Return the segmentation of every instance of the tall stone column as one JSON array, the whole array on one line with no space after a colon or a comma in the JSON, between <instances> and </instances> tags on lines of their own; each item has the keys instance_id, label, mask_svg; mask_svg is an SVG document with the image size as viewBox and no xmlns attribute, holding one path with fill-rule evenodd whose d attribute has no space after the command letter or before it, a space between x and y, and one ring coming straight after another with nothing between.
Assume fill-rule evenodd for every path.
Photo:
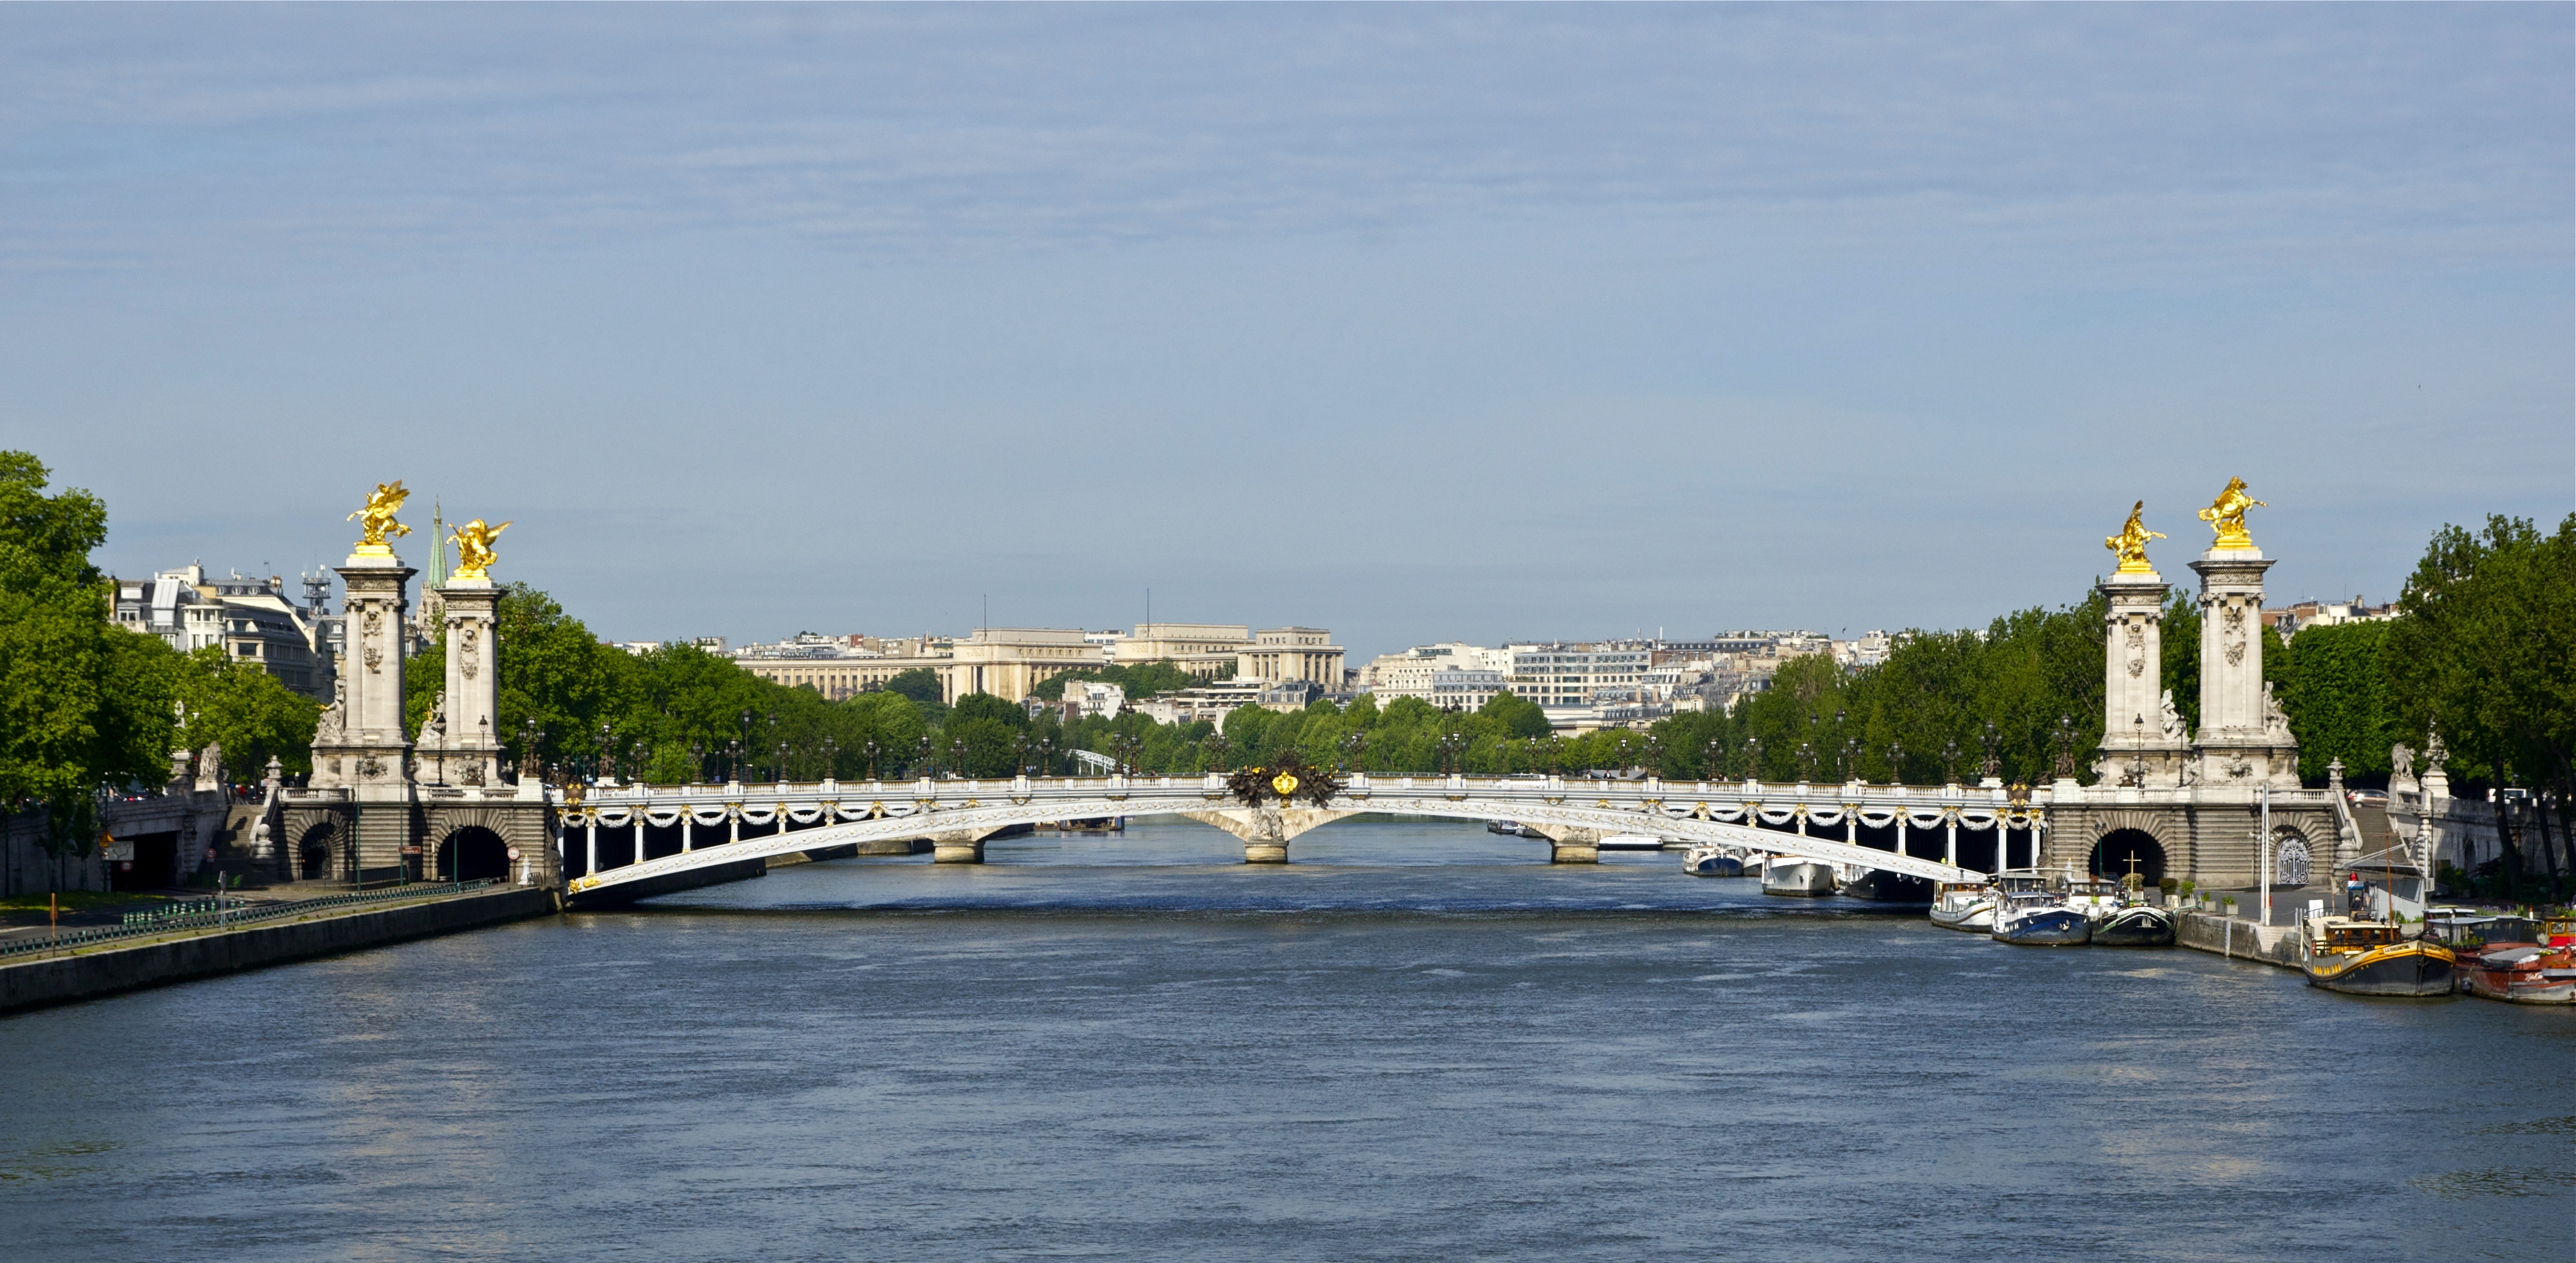
<instances>
[{"instance_id":1,"label":"tall stone column","mask_svg":"<svg viewBox=\"0 0 2576 1263\"><path fill-rule=\"evenodd\" d=\"M410 773L411 744L405 731L403 633L408 581L415 573L383 544L373 551L363 545L338 572L343 578L347 643L339 745L327 752L317 747L316 756L331 761L337 783L347 788L356 807L357 863L364 881L397 878L405 861L404 848L413 842L414 797Z\"/></svg>"},{"instance_id":2,"label":"tall stone column","mask_svg":"<svg viewBox=\"0 0 2576 1263\"><path fill-rule=\"evenodd\" d=\"M441 746L444 782L453 786L499 785L501 735L498 729L495 615L499 590L488 578L456 578L438 590L446 639L445 686L445 730Z\"/></svg>"},{"instance_id":3,"label":"tall stone column","mask_svg":"<svg viewBox=\"0 0 2576 1263\"><path fill-rule=\"evenodd\" d=\"M2252 789L2267 782L2278 788L2298 788L2297 751L2285 718L2261 677L2266 633L2261 618L2264 572L2274 563L2249 543L2229 548L2222 542L2190 565L2201 577L2201 724L2193 749L2201 786Z\"/></svg>"},{"instance_id":4,"label":"tall stone column","mask_svg":"<svg viewBox=\"0 0 2576 1263\"><path fill-rule=\"evenodd\" d=\"M2105 598L2106 672L2102 759L2096 767L2097 785L2116 787L2171 787L2179 784L2188 741L2177 720L2168 721L2161 684L2161 617L2168 586L2152 570L2116 574L2097 588Z\"/></svg>"}]
</instances>

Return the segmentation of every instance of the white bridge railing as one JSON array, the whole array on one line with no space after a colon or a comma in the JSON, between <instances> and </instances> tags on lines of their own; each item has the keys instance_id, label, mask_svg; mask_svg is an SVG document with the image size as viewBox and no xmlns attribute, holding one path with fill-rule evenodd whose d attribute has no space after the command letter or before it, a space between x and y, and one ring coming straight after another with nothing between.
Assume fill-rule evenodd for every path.
<instances>
[{"instance_id":1,"label":"white bridge railing","mask_svg":"<svg viewBox=\"0 0 2576 1263\"><path fill-rule=\"evenodd\" d=\"M1077 819L1218 812L1249 818L1253 811L1229 795L1222 775L1125 776L613 787L572 800L557 790L566 870L575 894L725 863L848 844L922 837L980 838L1005 827ZM1657 836L1684 842L1711 842L1940 880L1967 881L1982 875L1957 866L1959 834L2001 830L2031 831L2034 859L2036 831L2047 829L2046 790L2011 792L1995 787L1922 787L1520 777L1352 775L1324 809L1338 815L1384 812ZM673 829L680 834L678 852L647 855L647 828ZM1860 845L1861 826L1895 830L1895 851ZM1913 853L1937 849L1941 859Z\"/></svg>"}]
</instances>

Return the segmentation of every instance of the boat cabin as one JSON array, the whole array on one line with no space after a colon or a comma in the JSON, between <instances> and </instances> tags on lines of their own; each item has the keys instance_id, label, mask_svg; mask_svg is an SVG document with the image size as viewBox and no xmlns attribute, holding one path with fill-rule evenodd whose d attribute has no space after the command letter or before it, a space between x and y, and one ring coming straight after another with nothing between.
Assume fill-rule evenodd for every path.
<instances>
[{"instance_id":1,"label":"boat cabin","mask_svg":"<svg viewBox=\"0 0 2576 1263\"><path fill-rule=\"evenodd\" d=\"M2477 915L2427 918L2426 937L2456 949L2477 949L2496 944L2540 943L2541 925L2529 919L2507 915Z\"/></svg>"},{"instance_id":2,"label":"boat cabin","mask_svg":"<svg viewBox=\"0 0 2576 1263\"><path fill-rule=\"evenodd\" d=\"M2316 950L2323 953L2356 953L2399 942L2399 930L2396 925L2385 922L2356 920L2340 917L2328 917L2316 923L2317 941Z\"/></svg>"}]
</instances>

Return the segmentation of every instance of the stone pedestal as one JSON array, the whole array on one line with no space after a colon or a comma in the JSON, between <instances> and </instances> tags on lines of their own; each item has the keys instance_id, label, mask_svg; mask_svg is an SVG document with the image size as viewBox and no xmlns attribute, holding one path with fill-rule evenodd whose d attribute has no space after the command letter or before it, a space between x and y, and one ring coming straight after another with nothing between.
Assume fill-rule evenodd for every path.
<instances>
[{"instance_id":1,"label":"stone pedestal","mask_svg":"<svg viewBox=\"0 0 2576 1263\"><path fill-rule=\"evenodd\" d=\"M1245 862L1251 864L1284 864L1288 862L1289 839L1281 810L1274 806L1264 806L1251 812L1251 829L1242 836Z\"/></svg>"},{"instance_id":2,"label":"stone pedestal","mask_svg":"<svg viewBox=\"0 0 2576 1263\"><path fill-rule=\"evenodd\" d=\"M2262 576L2273 563L2253 547L2210 550L2190 565L2201 577L2201 726L2191 753L2197 767L2200 786L2249 789L2267 783L2277 788L2298 789L2297 749L2284 716L2261 679L2266 632L2261 622Z\"/></svg>"},{"instance_id":3,"label":"stone pedestal","mask_svg":"<svg viewBox=\"0 0 2576 1263\"><path fill-rule=\"evenodd\" d=\"M988 834L981 832L951 832L932 834L934 864L980 864L984 862L984 839Z\"/></svg>"}]
</instances>

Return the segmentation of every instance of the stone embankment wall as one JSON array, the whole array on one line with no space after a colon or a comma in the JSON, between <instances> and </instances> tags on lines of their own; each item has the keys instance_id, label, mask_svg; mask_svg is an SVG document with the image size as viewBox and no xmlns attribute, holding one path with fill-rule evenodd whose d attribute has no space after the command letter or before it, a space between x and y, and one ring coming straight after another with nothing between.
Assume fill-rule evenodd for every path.
<instances>
[{"instance_id":1,"label":"stone embankment wall","mask_svg":"<svg viewBox=\"0 0 2576 1263\"><path fill-rule=\"evenodd\" d=\"M385 945L552 913L559 907L556 892L540 888L515 888L278 924L216 932L128 947L95 949L71 956L0 965L0 1013L57 1004L125 991Z\"/></svg>"},{"instance_id":2,"label":"stone embankment wall","mask_svg":"<svg viewBox=\"0 0 2576 1263\"><path fill-rule=\"evenodd\" d=\"M2251 921L2203 912L2188 911L2177 914L2177 945L2292 969L2302 968L2299 931L2295 925L2263 926Z\"/></svg>"}]
</instances>

